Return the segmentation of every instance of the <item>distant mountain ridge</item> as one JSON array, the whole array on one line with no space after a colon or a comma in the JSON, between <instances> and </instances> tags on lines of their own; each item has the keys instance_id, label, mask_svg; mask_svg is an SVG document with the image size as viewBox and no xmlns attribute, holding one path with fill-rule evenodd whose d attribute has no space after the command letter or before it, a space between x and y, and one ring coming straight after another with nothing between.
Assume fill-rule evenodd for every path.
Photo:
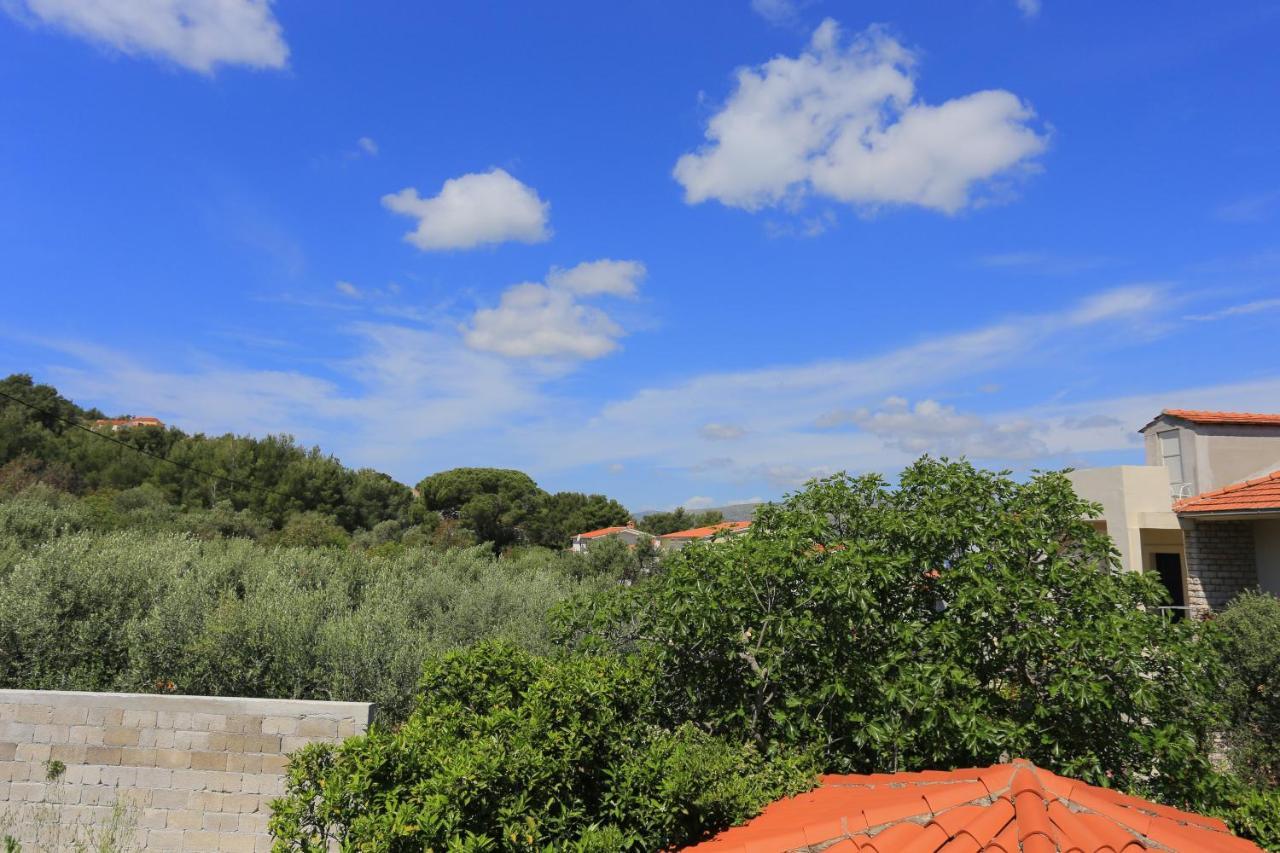
<instances>
[{"instance_id":1,"label":"distant mountain ridge","mask_svg":"<svg viewBox=\"0 0 1280 853\"><path fill-rule=\"evenodd\" d=\"M758 507L762 506L766 502L756 502L754 503L739 503L719 507L695 508L685 507L686 511L693 513L720 512L725 521L752 521ZM637 520L662 510L646 510L633 513Z\"/></svg>"}]
</instances>

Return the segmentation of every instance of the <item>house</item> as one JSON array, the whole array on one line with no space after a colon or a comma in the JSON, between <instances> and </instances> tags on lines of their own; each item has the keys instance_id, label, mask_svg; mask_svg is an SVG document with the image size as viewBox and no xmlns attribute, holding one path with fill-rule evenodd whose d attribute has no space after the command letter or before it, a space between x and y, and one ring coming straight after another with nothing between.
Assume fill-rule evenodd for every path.
<instances>
[{"instance_id":1,"label":"house","mask_svg":"<svg viewBox=\"0 0 1280 853\"><path fill-rule=\"evenodd\" d=\"M1258 845L1233 835L1222 820L1179 810L1047 771L1023 759L984 768L850 775L823 775L815 790L771 803L758 817L685 849L691 853L777 853L821 850L836 853L890 853L894 851L1021 851L1035 853L1163 850L1178 853L1263 853Z\"/></svg>"},{"instance_id":2,"label":"house","mask_svg":"<svg viewBox=\"0 0 1280 853\"><path fill-rule=\"evenodd\" d=\"M94 421L93 428L100 428L109 427L112 432L116 432L123 428L140 427L157 427L162 428L166 425L157 418L149 417L135 417L108 419L98 419Z\"/></svg>"},{"instance_id":3,"label":"house","mask_svg":"<svg viewBox=\"0 0 1280 853\"><path fill-rule=\"evenodd\" d=\"M574 552L583 553L589 550L591 543L605 538L614 537L633 547L653 539L650 535L637 529L634 522L630 522L622 526L613 526L578 534L573 537L569 550Z\"/></svg>"},{"instance_id":4,"label":"house","mask_svg":"<svg viewBox=\"0 0 1280 853\"><path fill-rule=\"evenodd\" d=\"M1076 470L1068 475L1080 497L1102 504L1102 514L1092 521L1113 538L1125 570L1155 572L1169 591L1174 607L1196 616L1220 609L1241 591L1256 587L1280 595L1280 415L1179 409L1165 409L1138 432L1144 437L1145 464Z\"/></svg>"},{"instance_id":5,"label":"house","mask_svg":"<svg viewBox=\"0 0 1280 853\"><path fill-rule=\"evenodd\" d=\"M710 540L726 536L736 536L746 532L753 522L747 521L729 521L707 526L669 533L659 537L660 543L663 550L674 551L680 550L691 542Z\"/></svg>"}]
</instances>

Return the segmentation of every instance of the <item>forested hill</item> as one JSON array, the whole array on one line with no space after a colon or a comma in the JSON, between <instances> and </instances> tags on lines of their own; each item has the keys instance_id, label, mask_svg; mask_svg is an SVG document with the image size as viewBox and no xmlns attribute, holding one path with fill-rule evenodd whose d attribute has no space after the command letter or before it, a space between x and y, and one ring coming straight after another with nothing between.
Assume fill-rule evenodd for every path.
<instances>
[{"instance_id":1,"label":"forested hill","mask_svg":"<svg viewBox=\"0 0 1280 853\"><path fill-rule=\"evenodd\" d=\"M37 485L83 501L100 527L141 526L183 529L206 536L242 536L303 545L345 544L355 538L374 545L409 538L417 544L459 545L488 540L498 547L521 543L563 547L574 532L627 521L629 514L620 504L601 495L547 494L522 472L493 469L458 469L433 475L422 482L424 499L417 499L409 487L372 468L352 469L315 447L303 448L290 435L249 436L189 434L173 427L92 428L103 412L83 408L25 373L0 379L0 499ZM449 489L433 488L444 479Z\"/></svg>"}]
</instances>

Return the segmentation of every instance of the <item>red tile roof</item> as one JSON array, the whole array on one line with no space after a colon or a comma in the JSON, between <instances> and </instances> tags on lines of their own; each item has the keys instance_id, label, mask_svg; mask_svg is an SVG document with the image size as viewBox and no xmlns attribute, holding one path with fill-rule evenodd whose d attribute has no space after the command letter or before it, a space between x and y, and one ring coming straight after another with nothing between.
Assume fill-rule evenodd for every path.
<instances>
[{"instance_id":1,"label":"red tile roof","mask_svg":"<svg viewBox=\"0 0 1280 853\"><path fill-rule=\"evenodd\" d=\"M707 526L678 531L662 535L661 539L698 539L710 537L716 534L740 532L750 527L752 522L748 521L729 521Z\"/></svg>"},{"instance_id":2,"label":"red tile roof","mask_svg":"<svg viewBox=\"0 0 1280 853\"><path fill-rule=\"evenodd\" d=\"M163 423L156 417L146 417L123 418L105 419L99 419L94 422L94 426L163 426Z\"/></svg>"},{"instance_id":3,"label":"red tile roof","mask_svg":"<svg viewBox=\"0 0 1280 853\"><path fill-rule=\"evenodd\" d=\"M636 531L635 525L623 525L621 526L613 526L587 532L578 534L574 538L591 539L616 534L625 531Z\"/></svg>"},{"instance_id":4,"label":"red tile roof","mask_svg":"<svg viewBox=\"0 0 1280 853\"><path fill-rule=\"evenodd\" d=\"M1280 471L1275 471L1266 476L1227 486L1178 501L1174 505L1174 511L1181 514L1280 510Z\"/></svg>"},{"instance_id":5,"label":"red tile roof","mask_svg":"<svg viewBox=\"0 0 1280 853\"><path fill-rule=\"evenodd\" d=\"M1249 425L1270 426L1280 426L1280 414L1234 412L1178 409L1164 409L1162 414L1175 417L1195 423L1206 424Z\"/></svg>"},{"instance_id":6,"label":"red tile roof","mask_svg":"<svg viewBox=\"0 0 1280 853\"><path fill-rule=\"evenodd\" d=\"M1006 853L1054 853L1061 850L1088 853L1133 853L1148 849L1194 853L1221 851L1261 853L1259 846L1231 835L1223 821L1180 811L1050 773L1024 760L987 768L872 775L827 775L816 790L770 804L758 818L685 850L701 853L780 853L784 851L820 849L830 853L883 853L943 851L1002 851Z\"/></svg>"}]
</instances>

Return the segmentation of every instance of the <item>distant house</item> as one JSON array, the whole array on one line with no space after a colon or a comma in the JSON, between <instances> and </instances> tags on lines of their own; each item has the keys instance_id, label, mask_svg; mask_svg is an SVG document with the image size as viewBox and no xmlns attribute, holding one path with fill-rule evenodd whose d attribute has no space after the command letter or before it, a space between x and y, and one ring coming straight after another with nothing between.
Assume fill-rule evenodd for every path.
<instances>
[{"instance_id":1,"label":"distant house","mask_svg":"<svg viewBox=\"0 0 1280 853\"><path fill-rule=\"evenodd\" d=\"M127 418L103 419L94 420L93 428L109 428L113 433L122 429L136 427L165 427L164 423L154 417L131 417Z\"/></svg>"},{"instance_id":2,"label":"distant house","mask_svg":"<svg viewBox=\"0 0 1280 853\"><path fill-rule=\"evenodd\" d=\"M1102 514L1093 522L1113 538L1125 570L1155 572L1168 590L1175 606L1197 616L1224 607L1238 592L1255 587L1280 595L1280 415L1179 409L1165 409L1140 430L1145 442L1145 464L1083 469L1068 474L1078 495L1102 505Z\"/></svg>"},{"instance_id":3,"label":"distant house","mask_svg":"<svg viewBox=\"0 0 1280 853\"><path fill-rule=\"evenodd\" d=\"M659 537L662 549L670 551L679 551L691 542L711 540L722 537L741 535L749 529L753 522L747 521L728 521L712 525L673 532Z\"/></svg>"},{"instance_id":4,"label":"distant house","mask_svg":"<svg viewBox=\"0 0 1280 853\"><path fill-rule=\"evenodd\" d=\"M621 526L613 526L578 534L573 537L569 550L575 552L582 553L588 551L592 543L610 537L616 538L633 547L653 539L650 535L637 529L634 522Z\"/></svg>"}]
</instances>

